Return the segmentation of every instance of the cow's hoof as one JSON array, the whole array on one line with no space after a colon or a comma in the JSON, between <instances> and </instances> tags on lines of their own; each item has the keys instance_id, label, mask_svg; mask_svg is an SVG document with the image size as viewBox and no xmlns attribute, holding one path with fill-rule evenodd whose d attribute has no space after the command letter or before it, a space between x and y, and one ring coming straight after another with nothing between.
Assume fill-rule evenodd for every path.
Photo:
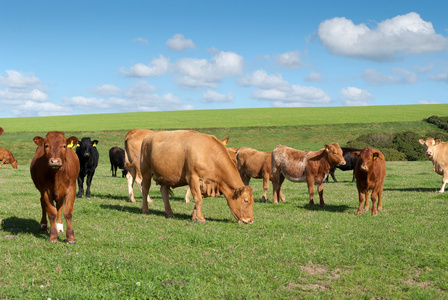
<instances>
[{"instance_id":1,"label":"cow's hoof","mask_svg":"<svg viewBox=\"0 0 448 300\"><path fill-rule=\"evenodd\" d=\"M206 222L206 220L204 219L200 220L202 219L192 219L193 222L202 223L200 224L205 224Z\"/></svg>"},{"instance_id":2,"label":"cow's hoof","mask_svg":"<svg viewBox=\"0 0 448 300\"><path fill-rule=\"evenodd\" d=\"M75 241L67 241L67 244L70 245L75 245Z\"/></svg>"},{"instance_id":3,"label":"cow's hoof","mask_svg":"<svg viewBox=\"0 0 448 300\"><path fill-rule=\"evenodd\" d=\"M145 209L142 209L142 214L149 214L149 210Z\"/></svg>"},{"instance_id":4,"label":"cow's hoof","mask_svg":"<svg viewBox=\"0 0 448 300\"><path fill-rule=\"evenodd\" d=\"M174 218L174 215L173 214L169 214L164 217L168 218Z\"/></svg>"}]
</instances>

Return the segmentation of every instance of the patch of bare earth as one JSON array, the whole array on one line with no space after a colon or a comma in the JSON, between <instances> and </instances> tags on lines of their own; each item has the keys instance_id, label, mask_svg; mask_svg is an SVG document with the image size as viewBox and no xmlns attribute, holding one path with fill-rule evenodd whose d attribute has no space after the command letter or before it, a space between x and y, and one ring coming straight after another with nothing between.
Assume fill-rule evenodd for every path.
<instances>
[{"instance_id":1,"label":"patch of bare earth","mask_svg":"<svg viewBox=\"0 0 448 300\"><path fill-rule=\"evenodd\" d=\"M446 294L448 294L448 291L434 287L432 283L428 281L420 281L419 279L421 275L424 271L432 271L432 269L428 267L423 268L425 269L420 269L416 271L416 273L414 277L403 282L408 285L410 285L417 286L421 288L426 289L434 288L437 290Z\"/></svg>"},{"instance_id":2,"label":"patch of bare earth","mask_svg":"<svg viewBox=\"0 0 448 300\"><path fill-rule=\"evenodd\" d=\"M309 282L312 277L316 282L312 284L302 284L294 282L290 282L286 288L289 289L299 289L305 292L324 291L330 288L331 282L340 278L344 273L339 269L329 271L327 267L318 264L314 264L310 260L307 265L301 266L301 270L307 274L299 277Z\"/></svg>"}]
</instances>

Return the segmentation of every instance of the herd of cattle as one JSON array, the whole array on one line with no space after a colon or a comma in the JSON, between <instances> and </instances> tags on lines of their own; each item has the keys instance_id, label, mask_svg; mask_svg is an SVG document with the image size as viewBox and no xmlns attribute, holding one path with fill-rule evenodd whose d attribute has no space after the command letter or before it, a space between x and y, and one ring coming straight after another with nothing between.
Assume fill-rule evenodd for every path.
<instances>
[{"instance_id":1,"label":"herd of cattle","mask_svg":"<svg viewBox=\"0 0 448 300\"><path fill-rule=\"evenodd\" d=\"M193 195L195 205L192 214L192 221L205 222L201 207L202 198L224 195L232 214L238 222L249 224L254 223L253 210L253 191L249 184L251 178L263 178L263 193L262 200L266 202L269 180L273 186L273 202L278 204L278 199L285 201L281 188L285 178L293 182L308 182L309 205L314 205L315 186L318 187L320 206L324 208L323 187L330 174L336 183L334 172L336 167L342 170L353 170L353 178L356 182L359 198L358 215L369 210L369 194L371 190L372 215L377 215L377 211L382 209L381 199L386 171L385 157L380 151L372 148L357 149L340 147L338 143L326 144L320 151L301 151L282 145L276 146L272 152L262 152L248 147L236 148L225 148L229 139L219 140L213 136L189 130L161 131L153 131L145 129L132 129L127 134L124 141L124 149L113 147L109 150L112 176L116 176L117 168L122 169L122 176L127 178L130 202L135 202L133 187L135 181L142 192L142 213L148 213L148 203L153 202L148 195L152 179L159 185L165 208L165 217L174 217L169 201L170 189L182 186L189 186L184 201L189 202L190 194ZM84 193L84 178L86 177L86 198L91 196L90 186L99 160L99 154L96 146L99 141L84 137L80 141L74 136L66 138L64 132L51 131L44 137L36 136L33 140L37 147L30 166L31 177L41 196L42 217L39 230L48 231L47 214L50 221L50 241L57 241L58 233L63 232L62 213L66 220L67 227L66 232L67 242L71 244L75 241L72 220L75 197L81 198ZM433 161L434 171L443 176L442 193L448 180L448 172L444 172L448 167L448 144L432 138L418 141L425 146L426 155ZM17 169L17 163L10 151L0 148L0 166L8 163ZM0 135L5 131L0 126ZM78 183L78 194L76 194L76 183Z\"/></svg>"}]
</instances>

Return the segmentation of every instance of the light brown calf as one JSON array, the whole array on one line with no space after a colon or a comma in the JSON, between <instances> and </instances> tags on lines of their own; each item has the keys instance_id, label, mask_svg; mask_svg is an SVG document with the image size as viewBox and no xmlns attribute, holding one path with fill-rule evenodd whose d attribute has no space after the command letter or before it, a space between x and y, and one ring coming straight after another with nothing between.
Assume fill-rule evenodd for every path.
<instances>
[{"instance_id":1,"label":"light brown calf","mask_svg":"<svg viewBox=\"0 0 448 300\"><path fill-rule=\"evenodd\" d=\"M0 162L1 160L0 168L0 170L3 164L5 169L6 169L6 164L11 164L14 169L17 169L18 167L17 161L14 159L13 155L9 150L0 148Z\"/></svg>"},{"instance_id":2,"label":"light brown calf","mask_svg":"<svg viewBox=\"0 0 448 300\"><path fill-rule=\"evenodd\" d=\"M365 200L364 210L369 211L369 191L372 191L371 197L372 203L372 215L377 215L377 210L382 210L382 196L384 180L385 180L386 168L385 157L380 151L372 148L364 148L361 153L360 151L353 152L353 156L360 157L355 168L355 175L359 199L359 205L357 213L359 215L363 213L362 205ZM378 199L377 207L375 205Z\"/></svg>"},{"instance_id":3,"label":"light brown calf","mask_svg":"<svg viewBox=\"0 0 448 300\"><path fill-rule=\"evenodd\" d=\"M442 186L438 193L442 193L445 191L445 187L448 182L448 142L443 142L439 139L435 140L431 137L428 137L425 141L420 138L419 143L425 146L426 155L430 158L433 163L433 169L437 174L442 175Z\"/></svg>"}]
</instances>

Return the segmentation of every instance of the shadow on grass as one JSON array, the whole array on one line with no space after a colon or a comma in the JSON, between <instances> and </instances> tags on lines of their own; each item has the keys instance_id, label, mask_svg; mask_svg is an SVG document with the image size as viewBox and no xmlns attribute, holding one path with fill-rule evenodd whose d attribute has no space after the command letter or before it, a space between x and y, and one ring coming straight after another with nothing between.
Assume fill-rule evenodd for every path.
<instances>
[{"instance_id":1,"label":"shadow on grass","mask_svg":"<svg viewBox=\"0 0 448 300\"><path fill-rule=\"evenodd\" d=\"M310 206L309 204L305 204L303 207L304 209L312 211L322 211L320 210L338 213L347 212L345 211L351 210L354 208L353 207L345 205L337 205L325 204L327 205L323 208L318 205Z\"/></svg>"},{"instance_id":2,"label":"shadow on grass","mask_svg":"<svg viewBox=\"0 0 448 300\"><path fill-rule=\"evenodd\" d=\"M432 192L436 193L440 190L437 188L428 188L414 187L412 188L385 188L382 190L387 191L392 191L409 192Z\"/></svg>"},{"instance_id":3,"label":"shadow on grass","mask_svg":"<svg viewBox=\"0 0 448 300\"><path fill-rule=\"evenodd\" d=\"M11 217L4 220L3 218L1 228L4 231L9 232L14 235L16 235L19 233L23 233L32 234L37 237L40 237L44 239L48 239L48 234L45 232L40 232L40 223L34 219L27 219L15 217Z\"/></svg>"},{"instance_id":4,"label":"shadow on grass","mask_svg":"<svg viewBox=\"0 0 448 300\"><path fill-rule=\"evenodd\" d=\"M136 206L136 207L123 206L119 205L101 205L99 206L103 209L114 210L131 213L136 214L142 214L141 207ZM174 219L192 220L191 219L191 214L178 213L174 213ZM165 217L165 213L164 210L156 210L149 208L149 212L148 216L152 215ZM207 218L208 217L204 214L206 221L214 221L219 222L228 223L231 221L228 219L220 219L211 217Z\"/></svg>"}]
</instances>

